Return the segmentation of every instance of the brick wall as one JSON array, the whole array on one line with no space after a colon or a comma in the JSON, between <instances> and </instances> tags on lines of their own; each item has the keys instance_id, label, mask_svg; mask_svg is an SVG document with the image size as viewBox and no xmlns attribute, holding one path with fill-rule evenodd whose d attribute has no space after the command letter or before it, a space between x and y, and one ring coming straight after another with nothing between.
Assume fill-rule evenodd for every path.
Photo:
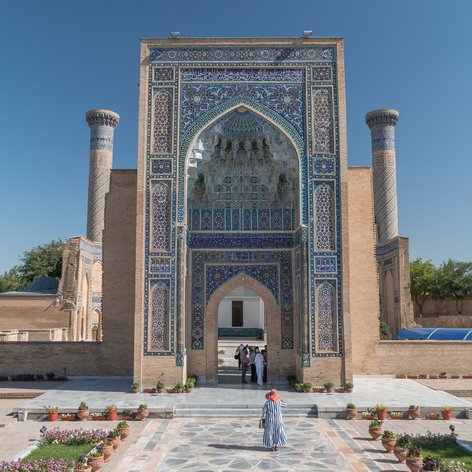
<instances>
[{"instance_id":1,"label":"brick wall","mask_svg":"<svg viewBox=\"0 0 472 472\"><path fill-rule=\"evenodd\" d=\"M375 245L376 241L375 232L373 203L372 172L371 167L349 167L348 202L349 224L349 251L351 330L352 342L353 374L372 374L378 371L377 354L377 344L379 340L379 301L377 268L375 252Z\"/></svg>"},{"instance_id":2,"label":"brick wall","mask_svg":"<svg viewBox=\"0 0 472 472\"><path fill-rule=\"evenodd\" d=\"M379 364L379 374L437 374L441 372L445 372L463 374L472 374L472 342L462 341L380 341L378 351L377 349Z\"/></svg>"}]
</instances>

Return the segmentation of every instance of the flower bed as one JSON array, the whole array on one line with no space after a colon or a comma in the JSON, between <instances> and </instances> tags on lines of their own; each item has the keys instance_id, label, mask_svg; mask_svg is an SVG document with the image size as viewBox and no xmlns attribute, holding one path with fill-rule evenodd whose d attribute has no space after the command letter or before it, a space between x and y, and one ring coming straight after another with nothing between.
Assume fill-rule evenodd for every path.
<instances>
[{"instance_id":1,"label":"flower bed","mask_svg":"<svg viewBox=\"0 0 472 472\"><path fill-rule=\"evenodd\" d=\"M41 444L58 444L71 445L92 444L96 444L105 438L108 434L108 430L99 428L87 430L82 429L66 430L60 430L59 428L55 428L42 433L40 440Z\"/></svg>"},{"instance_id":2,"label":"flower bed","mask_svg":"<svg viewBox=\"0 0 472 472\"><path fill-rule=\"evenodd\" d=\"M71 466L67 460L62 459L56 460L52 458L46 460L35 460L31 462L25 463L20 463L19 461L9 462L0 462L0 471L3 472L70 472Z\"/></svg>"}]
</instances>

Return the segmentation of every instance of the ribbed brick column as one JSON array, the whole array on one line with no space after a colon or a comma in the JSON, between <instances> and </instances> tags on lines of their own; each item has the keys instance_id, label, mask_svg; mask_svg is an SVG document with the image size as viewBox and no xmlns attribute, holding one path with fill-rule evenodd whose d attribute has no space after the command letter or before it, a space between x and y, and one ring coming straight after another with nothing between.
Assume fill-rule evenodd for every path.
<instances>
[{"instance_id":1,"label":"ribbed brick column","mask_svg":"<svg viewBox=\"0 0 472 472\"><path fill-rule=\"evenodd\" d=\"M381 243L394 237L398 236L398 217L396 173L395 134L395 127L399 118L399 112L392 109L382 109L369 112L366 115L366 122L371 131L372 157L375 220L378 232L378 242Z\"/></svg>"},{"instance_id":2,"label":"ribbed brick column","mask_svg":"<svg viewBox=\"0 0 472 472\"><path fill-rule=\"evenodd\" d=\"M86 113L86 120L90 127L90 156L89 179L88 207L87 224L87 238L92 241L102 242L102 234L104 227L104 213L105 195L109 191L110 181L110 172L112 167L113 149L114 129L119 122L119 115L109 110L91 110Z\"/></svg>"}]
</instances>

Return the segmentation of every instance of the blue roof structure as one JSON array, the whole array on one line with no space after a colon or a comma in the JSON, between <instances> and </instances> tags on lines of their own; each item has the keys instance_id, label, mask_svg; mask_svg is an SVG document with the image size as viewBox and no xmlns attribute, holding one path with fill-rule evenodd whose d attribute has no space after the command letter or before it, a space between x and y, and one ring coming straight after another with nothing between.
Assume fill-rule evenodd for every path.
<instances>
[{"instance_id":1,"label":"blue roof structure","mask_svg":"<svg viewBox=\"0 0 472 472\"><path fill-rule=\"evenodd\" d=\"M408 328L406 329L402 329L397 335L395 339L398 340L422 340L467 341L472 341L472 328Z\"/></svg>"}]
</instances>

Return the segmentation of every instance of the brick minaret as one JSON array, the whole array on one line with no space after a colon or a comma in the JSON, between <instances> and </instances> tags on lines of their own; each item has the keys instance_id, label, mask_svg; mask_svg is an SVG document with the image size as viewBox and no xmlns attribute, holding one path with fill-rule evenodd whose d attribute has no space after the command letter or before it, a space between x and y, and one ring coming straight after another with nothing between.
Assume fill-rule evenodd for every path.
<instances>
[{"instance_id":1,"label":"brick minaret","mask_svg":"<svg viewBox=\"0 0 472 472\"><path fill-rule=\"evenodd\" d=\"M371 131L372 156L374 199L374 209L377 228L378 243L382 243L394 237L398 236L398 218L396 172L395 135L395 127L399 118L399 112L392 109L381 109L370 112L366 114L366 122Z\"/></svg>"},{"instance_id":2,"label":"brick minaret","mask_svg":"<svg viewBox=\"0 0 472 472\"><path fill-rule=\"evenodd\" d=\"M102 242L102 234L104 227L104 214L105 194L109 191L110 179L110 173L112 166L114 129L119 122L119 115L109 110L91 110L86 113L86 120L90 127L90 157L89 180L88 206L87 225L87 238L92 241L98 242Z\"/></svg>"}]
</instances>

